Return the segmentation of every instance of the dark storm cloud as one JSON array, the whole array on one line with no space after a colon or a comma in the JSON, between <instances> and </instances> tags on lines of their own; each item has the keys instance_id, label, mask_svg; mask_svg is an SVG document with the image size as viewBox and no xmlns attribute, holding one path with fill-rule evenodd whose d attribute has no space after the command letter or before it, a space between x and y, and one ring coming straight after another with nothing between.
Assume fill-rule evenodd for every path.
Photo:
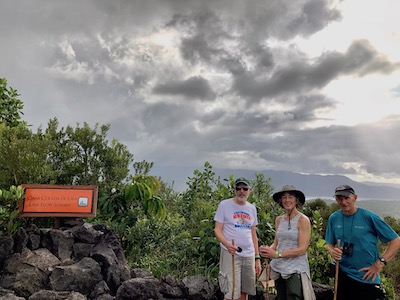
<instances>
[{"instance_id":1,"label":"dark storm cloud","mask_svg":"<svg viewBox=\"0 0 400 300\"><path fill-rule=\"evenodd\" d=\"M365 170L369 173L380 174L382 175L392 173L396 173L400 168L400 155L397 151L393 151L393 147L400 128L400 119L399 115L392 115L374 123L361 125L354 129L354 139L355 141L354 150L352 154L361 159L359 160L363 163ZM368 147L364 147L364 145L368 145Z\"/></svg>"},{"instance_id":2,"label":"dark storm cloud","mask_svg":"<svg viewBox=\"0 0 400 300\"><path fill-rule=\"evenodd\" d=\"M311 61L295 61L277 68L271 73L258 75L261 79L254 76L254 72L242 74L236 77L233 87L240 95L258 100L267 97L273 97L277 95L299 93L316 90L323 88L334 79L342 75L350 75L365 76L369 74L380 73L390 73L400 69L400 64L397 62L392 62L378 53L366 40L362 41L355 41L349 48L346 53L330 52L321 55L315 62ZM303 55L299 54L299 57Z\"/></svg>"},{"instance_id":3,"label":"dark storm cloud","mask_svg":"<svg viewBox=\"0 0 400 300\"><path fill-rule=\"evenodd\" d=\"M153 91L157 94L178 95L185 96L189 101L193 98L204 100L211 100L215 99L215 94L212 89L208 83L208 81L201 77L195 76L197 77L192 77L187 79L183 81L171 81L164 84L161 84L155 87Z\"/></svg>"},{"instance_id":4,"label":"dark storm cloud","mask_svg":"<svg viewBox=\"0 0 400 300\"><path fill-rule=\"evenodd\" d=\"M400 62L391 62L385 57L378 53L378 51L366 40L362 40L360 41L355 41L349 48L345 56L341 60L336 62L343 66L343 73L348 74L353 72L357 72L360 76L364 76L369 74L378 73L388 74L392 72L396 71L400 69Z\"/></svg>"},{"instance_id":5,"label":"dark storm cloud","mask_svg":"<svg viewBox=\"0 0 400 300\"><path fill-rule=\"evenodd\" d=\"M231 68L232 72L248 68L240 57L247 56L260 61L265 65L270 66L271 56L256 57L257 52L269 38L274 37L285 39L293 38L297 35L307 36L319 31L329 23L340 19L340 13L336 10L329 9L329 1L321 1L299 2L295 5L289 1L281 1L273 3L267 3L260 1L249 2L244 5L237 5L237 2L221 1L216 3L223 3L227 5L224 9L226 13L214 9L214 4L200 11L196 11L188 14L175 14L173 19L167 26L176 26L187 33L187 37L182 39L181 50L184 58L194 63L200 61L217 65L221 68L226 68L224 62L236 62ZM287 20L293 20L296 24L287 25L280 22L291 22ZM287 26L289 30L281 30ZM233 12L233 16L228 13ZM306 20L298 21L305 18Z\"/></svg>"},{"instance_id":6,"label":"dark storm cloud","mask_svg":"<svg viewBox=\"0 0 400 300\"><path fill-rule=\"evenodd\" d=\"M261 155L267 161L271 161L271 164L283 165L288 164L292 165L292 170L303 170L307 169L309 173L343 174L356 174L360 169L366 172L384 176L396 172L400 167L398 152L392 150L393 145L392 142L400 128L400 120L399 116L393 116L379 122L372 124L367 124L356 127L336 126L304 130L287 130L283 136L265 139L264 149ZM308 152L310 155L303 155ZM354 166L358 165L357 170Z\"/></svg>"},{"instance_id":7,"label":"dark storm cloud","mask_svg":"<svg viewBox=\"0 0 400 300\"><path fill-rule=\"evenodd\" d=\"M197 119L196 117L192 119L194 115L189 106L183 106L176 104L157 103L152 105L147 106L143 113L143 123L146 129L145 130L152 135L157 133L157 135L163 136L167 139L171 136L169 135L181 136L182 131L184 131L191 127L191 121Z\"/></svg>"},{"instance_id":8,"label":"dark storm cloud","mask_svg":"<svg viewBox=\"0 0 400 300\"><path fill-rule=\"evenodd\" d=\"M339 11L329 9L327 1L316 0L312 0L304 4L300 14L291 21L288 25L288 32L291 32L293 34L299 33L301 35L307 36L318 31L322 29L331 22L340 20L341 16Z\"/></svg>"}]
</instances>

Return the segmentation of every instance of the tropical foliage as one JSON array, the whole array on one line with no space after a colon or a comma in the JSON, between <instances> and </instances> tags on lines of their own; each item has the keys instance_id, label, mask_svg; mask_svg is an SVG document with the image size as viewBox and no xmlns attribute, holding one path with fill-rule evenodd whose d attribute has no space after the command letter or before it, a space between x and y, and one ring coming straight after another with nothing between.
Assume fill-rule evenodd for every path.
<instances>
[{"instance_id":1,"label":"tropical foliage","mask_svg":"<svg viewBox=\"0 0 400 300\"><path fill-rule=\"evenodd\" d=\"M19 124L24 123L22 120L22 110L24 106L22 101L18 97L19 95L17 91L11 87L9 87L5 78L0 78L0 123L4 123L10 127L18 126Z\"/></svg>"},{"instance_id":2,"label":"tropical foliage","mask_svg":"<svg viewBox=\"0 0 400 300\"><path fill-rule=\"evenodd\" d=\"M0 236L5 236L17 231L16 230L23 224L22 220L18 217L18 204L24 193L22 186L11 186L8 190L0 189Z\"/></svg>"}]
</instances>

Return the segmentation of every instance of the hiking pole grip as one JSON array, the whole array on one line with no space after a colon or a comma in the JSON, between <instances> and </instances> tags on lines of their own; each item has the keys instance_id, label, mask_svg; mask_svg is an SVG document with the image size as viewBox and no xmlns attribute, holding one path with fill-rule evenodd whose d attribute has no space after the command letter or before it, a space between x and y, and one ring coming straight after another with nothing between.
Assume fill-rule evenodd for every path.
<instances>
[{"instance_id":1,"label":"hiking pole grip","mask_svg":"<svg viewBox=\"0 0 400 300\"><path fill-rule=\"evenodd\" d=\"M336 260L335 267L335 274L334 291L334 300L338 299L337 298L338 282L339 266L339 260ZM337 242L337 248L340 248L340 239L338 239Z\"/></svg>"},{"instance_id":2,"label":"hiking pole grip","mask_svg":"<svg viewBox=\"0 0 400 300\"><path fill-rule=\"evenodd\" d=\"M232 298L230 299L234 300L235 288L235 255L233 252L232 257ZM234 247L235 243L234 239L232 239L232 240L232 244Z\"/></svg>"}]
</instances>

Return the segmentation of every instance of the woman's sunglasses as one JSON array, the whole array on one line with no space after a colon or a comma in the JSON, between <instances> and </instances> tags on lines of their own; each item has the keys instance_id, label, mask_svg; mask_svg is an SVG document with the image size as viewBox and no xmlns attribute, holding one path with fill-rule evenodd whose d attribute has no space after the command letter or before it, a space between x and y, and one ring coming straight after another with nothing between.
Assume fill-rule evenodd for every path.
<instances>
[{"instance_id":1,"label":"woman's sunglasses","mask_svg":"<svg viewBox=\"0 0 400 300\"><path fill-rule=\"evenodd\" d=\"M249 189L249 187L235 187L236 191L240 191L242 188L244 191L248 191Z\"/></svg>"}]
</instances>

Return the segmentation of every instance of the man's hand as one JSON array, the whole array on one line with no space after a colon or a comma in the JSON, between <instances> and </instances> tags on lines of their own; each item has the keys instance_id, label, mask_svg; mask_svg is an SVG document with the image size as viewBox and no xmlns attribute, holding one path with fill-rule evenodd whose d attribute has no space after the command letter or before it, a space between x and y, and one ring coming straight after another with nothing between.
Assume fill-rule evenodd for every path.
<instances>
[{"instance_id":1,"label":"man's hand","mask_svg":"<svg viewBox=\"0 0 400 300\"><path fill-rule=\"evenodd\" d=\"M332 258L336 260L336 261L340 261L342 259L343 249L342 247L338 248L340 247L332 247L329 251L330 254Z\"/></svg>"},{"instance_id":2,"label":"man's hand","mask_svg":"<svg viewBox=\"0 0 400 300\"><path fill-rule=\"evenodd\" d=\"M239 247L236 247L238 246L231 244L233 243L227 243L226 248L227 246L228 252L232 255L233 255L238 251Z\"/></svg>"},{"instance_id":3,"label":"man's hand","mask_svg":"<svg viewBox=\"0 0 400 300\"><path fill-rule=\"evenodd\" d=\"M377 261L372 266L368 267L361 268L359 271L365 271L365 273L363 277L362 277L363 279L368 281L368 280L372 279L372 281L376 281L375 280L378 275L380 271L381 272L384 266L384 263Z\"/></svg>"}]
</instances>

